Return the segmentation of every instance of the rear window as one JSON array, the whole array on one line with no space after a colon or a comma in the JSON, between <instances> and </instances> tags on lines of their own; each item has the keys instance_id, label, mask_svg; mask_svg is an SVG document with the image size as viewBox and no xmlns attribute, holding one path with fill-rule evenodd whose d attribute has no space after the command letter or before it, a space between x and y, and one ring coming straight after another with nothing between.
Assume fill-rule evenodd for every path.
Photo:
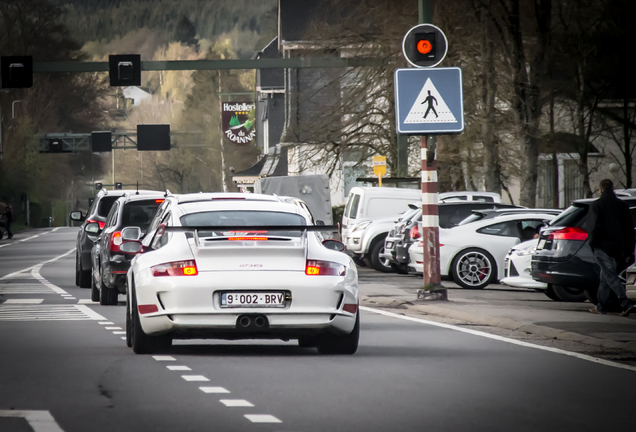
<instances>
[{"instance_id":1,"label":"rear window","mask_svg":"<svg viewBox=\"0 0 636 432\"><path fill-rule=\"evenodd\" d=\"M350 210L348 217L351 219L355 219L358 211L358 208L360 199L360 195L355 194L353 198Z\"/></svg>"},{"instance_id":2,"label":"rear window","mask_svg":"<svg viewBox=\"0 0 636 432\"><path fill-rule=\"evenodd\" d=\"M156 200L151 200L137 201L126 203L124 206L122 214L122 224L124 227L129 226L135 226L139 227L144 231L147 229L157 210L163 200Z\"/></svg>"},{"instance_id":3,"label":"rear window","mask_svg":"<svg viewBox=\"0 0 636 432\"><path fill-rule=\"evenodd\" d=\"M248 227L269 226L301 226L307 224L305 218L300 215L291 213L268 211L255 211L234 210L230 211L214 211L193 213L182 216L180 219L182 226L242 226ZM276 231L275 234L290 237L299 237L302 233L299 231ZM198 236L205 237L210 237L222 235L222 232L200 231Z\"/></svg>"},{"instance_id":4,"label":"rear window","mask_svg":"<svg viewBox=\"0 0 636 432\"><path fill-rule=\"evenodd\" d=\"M588 205L580 205L574 204L565 210L556 218L550 223L550 226L558 226L577 227L581 227L585 221L585 218L587 214L589 207Z\"/></svg>"},{"instance_id":5,"label":"rear window","mask_svg":"<svg viewBox=\"0 0 636 432\"><path fill-rule=\"evenodd\" d=\"M109 213L114 203L121 196L105 196L99 201L98 214L99 216L106 217Z\"/></svg>"},{"instance_id":6,"label":"rear window","mask_svg":"<svg viewBox=\"0 0 636 432\"><path fill-rule=\"evenodd\" d=\"M494 201L493 197L489 196L473 196L473 201L484 202L494 202Z\"/></svg>"}]
</instances>

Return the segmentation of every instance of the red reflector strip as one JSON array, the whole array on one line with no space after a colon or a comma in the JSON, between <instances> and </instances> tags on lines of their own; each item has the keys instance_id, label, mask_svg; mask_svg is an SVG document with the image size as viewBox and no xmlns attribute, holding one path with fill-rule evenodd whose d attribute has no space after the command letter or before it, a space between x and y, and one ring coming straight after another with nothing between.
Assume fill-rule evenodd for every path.
<instances>
[{"instance_id":1,"label":"red reflector strip","mask_svg":"<svg viewBox=\"0 0 636 432\"><path fill-rule=\"evenodd\" d=\"M354 314L356 313L358 309L358 305L356 304L345 304L343 307L343 311L348 312L352 314Z\"/></svg>"},{"instance_id":2,"label":"red reflector strip","mask_svg":"<svg viewBox=\"0 0 636 432\"><path fill-rule=\"evenodd\" d=\"M138 305L138 308L139 314L146 314L158 312L158 307L154 304L150 304L146 305Z\"/></svg>"},{"instance_id":3,"label":"red reflector strip","mask_svg":"<svg viewBox=\"0 0 636 432\"><path fill-rule=\"evenodd\" d=\"M228 240L233 241L245 241L250 240L261 241L268 240L268 237L229 237Z\"/></svg>"}]
</instances>

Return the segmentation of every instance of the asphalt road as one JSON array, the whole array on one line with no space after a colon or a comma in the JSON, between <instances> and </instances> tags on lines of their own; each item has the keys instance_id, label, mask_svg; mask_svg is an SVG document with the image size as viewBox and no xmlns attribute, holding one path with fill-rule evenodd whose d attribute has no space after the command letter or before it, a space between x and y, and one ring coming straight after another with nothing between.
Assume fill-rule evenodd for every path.
<instances>
[{"instance_id":1,"label":"asphalt road","mask_svg":"<svg viewBox=\"0 0 636 432\"><path fill-rule=\"evenodd\" d=\"M633 409L636 398L636 368L609 366L566 355L528 347L395 316L385 316L366 308L361 315L361 346L355 356L322 356L312 349L300 349L295 342L178 341L167 356L135 355L125 344L123 295L118 306L106 307L89 303L90 291L74 286L74 227L40 231L14 238L27 240L0 248L0 431L94 432L131 431L465 431L563 431L634 430L636 423ZM69 252L64 256L40 267L36 265ZM41 303L20 303L15 301L43 299Z\"/></svg>"}]
</instances>

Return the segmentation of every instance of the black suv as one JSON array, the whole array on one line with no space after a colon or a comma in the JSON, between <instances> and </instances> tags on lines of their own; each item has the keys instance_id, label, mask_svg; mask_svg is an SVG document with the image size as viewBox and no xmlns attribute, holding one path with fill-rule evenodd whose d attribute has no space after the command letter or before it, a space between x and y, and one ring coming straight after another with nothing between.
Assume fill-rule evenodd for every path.
<instances>
[{"instance_id":1,"label":"black suv","mask_svg":"<svg viewBox=\"0 0 636 432\"><path fill-rule=\"evenodd\" d=\"M93 233L88 233L85 229L87 224L94 222L98 224L100 229L103 229L110 210L116 200L125 194L162 194L158 191L114 190L109 190L101 189L95 197L85 216L81 211L73 211L70 215L70 220L83 222L79 230L76 243L76 251L75 284L82 288L91 288L91 250L96 239L97 235Z\"/></svg>"},{"instance_id":2,"label":"black suv","mask_svg":"<svg viewBox=\"0 0 636 432\"><path fill-rule=\"evenodd\" d=\"M531 266L532 278L538 281L546 283L550 286L555 285L573 290L585 291L586 296L592 303L597 303L596 297L599 281L599 270L592 253L589 243L586 221L590 204L596 199L584 199L576 201L541 231L539 240L536 250L532 256ZM630 207L630 212L636 226L636 197L620 198Z\"/></svg>"},{"instance_id":3,"label":"black suv","mask_svg":"<svg viewBox=\"0 0 636 432\"><path fill-rule=\"evenodd\" d=\"M123 228L132 226L139 227L143 236L159 207L164 201L164 194L126 194L115 201L106 219L103 230L94 222L87 226L87 231L95 231L99 234L91 252L92 269L91 288L91 299L103 305L116 305L119 293L126 294L126 275L134 254L127 254L121 251L119 247L123 244L122 233Z\"/></svg>"}]
</instances>

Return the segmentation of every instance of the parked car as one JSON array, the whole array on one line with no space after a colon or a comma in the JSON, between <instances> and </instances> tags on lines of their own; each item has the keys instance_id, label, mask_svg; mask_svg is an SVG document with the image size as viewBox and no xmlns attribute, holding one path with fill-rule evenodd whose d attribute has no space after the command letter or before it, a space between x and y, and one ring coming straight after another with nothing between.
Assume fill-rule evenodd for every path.
<instances>
[{"instance_id":1,"label":"parked car","mask_svg":"<svg viewBox=\"0 0 636 432\"><path fill-rule=\"evenodd\" d=\"M400 215L387 235L384 242L384 250L380 253L380 257L389 262L389 264L397 273L404 274L408 273L405 267L399 266L395 260L396 253L395 250L396 243L402 240L404 233L404 229L413 217L419 214L421 217L421 202L409 204L409 210Z\"/></svg>"},{"instance_id":2,"label":"parked car","mask_svg":"<svg viewBox=\"0 0 636 432\"><path fill-rule=\"evenodd\" d=\"M109 190L101 189L96 195L89 209L85 215L79 210L70 213L70 219L74 221L83 222L79 229L76 242L76 247L75 284L82 288L91 288L91 272L92 268L91 255L91 251L94 243L97 238L96 233L90 233L85 230L87 224L93 223L97 223L100 229L104 229L106 218L112 206L117 199L127 193L140 194L156 193L162 193L158 191L136 190Z\"/></svg>"},{"instance_id":3,"label":"parked car","mask_svg":"<svg viewBox=\"0 0 636 432\"><path fill-rule=\"evenodd\" d=\"M167 350L173 339L202 338L229 339L297 339L301 347L317 347L319 352L327 354L354 354L357 350L360 331L357 269L351 258L337 250L343 250L341 242L320 239L316 232L326 228L312 224L300 207L258 194L216 193L168 196L157 213L142 241L130 241L123 244L126 250L136 254L128 274L126 321L127 343L137 354ZM130 226L121 235L126 238Z\"/></svg>"},{"instance_id":4,"label":"parked car","mask_svg":"<svg viewBox=\"0 0 636 432\"><path fill-rule=\"evenodd\" d=\"M636 300L636 264L632 264L631 266L626 269L626 273L625 277L626 281L626 293L628 298L632 300Z\"/></svg>"},{"instance_id":5,"label":"parked car","mask_svg":"<svg viewBox=\"0 0 636 432\"><path fill-rule=\"evenodd\" d=\"M471 214L480 211L487 212L491 212L496 209L514 209L517 207L508 204L481 202L475 201L453 201L439 204L438 208L440 228L451 228L467 218ZM388 258L393 266L397 266L400 270L404 270L408 273L408 268L411 261L409 252L411 245L421 237L421 228L418 224L422 221L422 213L420 208L417 214L412 217L406 225L403 231L402 237L395 242L394 253Z\"/></svg>"},{"instance_id":6,"label":"parked car","mask_svg":"<svg viewBox=\"0 0 636 432\"><path fill-rule=\"evenodd\" d=\"M121 234L124 227L135 226L140 228L140 234L145 233L160 204L164 202L164 193L138 195L133 193L124 195L116 200L107 217L103 231L97 221L86 225L86 232L96 231L98 235L91 252L92 271L91 286L91 299L103 305L116 305L119 293L126 294L126 274L130 266L130 262L134 256L123 252L120 247L123 242Z\"/></svg>"},{"instance_id":7,"label":"parked car","mask_svg":"<svg viewBox=\"0 0 636 432\"><path fill-rule=\"evenodd\" d=\"M342 228L343 232L351 225L366 220L385 218L391 218L408 210L408 204L417 201L421 201L421 190L417 189L409 189L386 187L353 187L349 193L342 219Z\"/></svg>"},{"instance_id":8,"label":"parked car","mask_svg":"<svg viewBox=\"0 0 636 432\"><path fill-rule=\"evenodd\" d=\"M536 251L532 254L531 271L533 279L550 285L556 294L564 299L573 296L580 299L582 293L593 303L597 303L596 294L599 282L599 270L592 253L589 243L586 220L590 204L596 199L585 199L576 201L548 226L542 230ZM632 218L636 223L636 197L619 197L629 206Z\"/></svg>"},{"instance_id":9,"label":"parked car","mask_svg":"<svg viewBox=\"0 0 636 432\"><path fill-rule=\"evenodd\" d=\"M504 259L511 247L524 241L530 240L538 233L539 229L555 218L560 211L532 212L523 213L516 212L503 214L449 229L440 229L440 263L442 276L451 276L456 283L465 288L480 289L504 277Z\"/></svg>"},{"instance_id":10,"label":"parked car","mask_svg":"<svg viewBox=\"0 0 636 432\"><path fill-rule=\"evenodd\" d=\"M511 248L504 260L504 277L499 281L503 284L514 287L534 289L545 290L549 287L547 284L536 281L531 277L531 258L532 254L536 248L538 242L538 238L523 242Z\"/></svg>"},{"instance_id":11,"label":"parked car","mask_svg":"<svg viewBox=\"0 0 636 432\"><path fill-rule=\"evenodd\" d=\"M409 256L409 262L407 265L407 272L417 275L422 275L423 271L423 252L424 244L421 238L417 241L412 243L408 250Z\"/></svg>"},{"instance_id":12,"label":"parked car","mask_svg":"<svg viewBox=\"0 0 636 432\"><path fill-rule=\"evenodd\" d=\"M468 201L501 203L501 197L498 193L488 192L464 191L454 191L452 192L439 193L439 201L442 202Z\"/></svg>"}]
</instances>

